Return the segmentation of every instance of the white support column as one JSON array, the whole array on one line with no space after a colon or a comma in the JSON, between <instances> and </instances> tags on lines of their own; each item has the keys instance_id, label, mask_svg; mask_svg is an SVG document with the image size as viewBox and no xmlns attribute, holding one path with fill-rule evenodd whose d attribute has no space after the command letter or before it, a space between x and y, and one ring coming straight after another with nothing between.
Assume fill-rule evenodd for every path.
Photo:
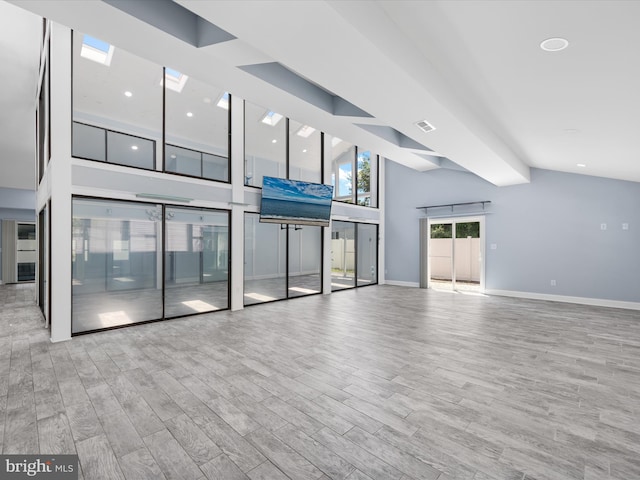
<instances>
[{"instance_id":1,"label":"white support column","mask_svg":"<svg viewBox=\"0 0 640 480\"><path fill-rule=\"evenodd\" d=\"M232 161L231 170L232 191L231 222L230 228L231 234L231 311L243 309L244 271L244 215L245 209L244 200L244 104L243 99L231 95L231 129L232 133L231 150L231 157Z\"/></svg>"},{"instance_id":2,"label":"white support column","mask_svg":"<svg viewBox=\"0 0 640 480\"><path fill-rule=\"evenodd\" d=\"M72 183L71 154L71 29L54 23L51 32L51 144L52 152L49 168L51 191L51 304L51 342L57 342L71 339L71 231L72 227L71 188Z\"/></svg>"},{"instance_id":3,"label":"white support column","mask_svg":"<svg viewBox=\"0 0 640 480\"><path fill-rule=\"evenodd\" d=\"M323 275L323 281L322 290L323 294L331 294L331 266L332 262L331 255L331 232L332 228L331 223L328 227L323 228L323 263L322 267ZM324 151L325 153L323 161L324 169L324 173L322 183L327 184L331 184L331 171L332 165L330 152L332 147L330 137L329 135L324 135Z\"/></svg>"},{"instance_id":4,"label":"white support column","mask_svg":"<svg viewBox=\"0 0 640 480\"><path fill-rule=\"evenodd\" d=\"M378 239L378 284L385 284L386 275L385 252L385 169L386 159L380 155L380 158L378 168L378 198L379 216Z\"/></svg>"}]
</instances>

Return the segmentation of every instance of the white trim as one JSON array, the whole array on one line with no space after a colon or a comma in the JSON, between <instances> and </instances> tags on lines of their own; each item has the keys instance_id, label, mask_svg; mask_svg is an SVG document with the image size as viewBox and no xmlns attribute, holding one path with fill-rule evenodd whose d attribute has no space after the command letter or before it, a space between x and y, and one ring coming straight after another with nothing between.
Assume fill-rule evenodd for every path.
<instances>
[{"instance_id":1,"label":"white trim","mask_svg":"<svg viewBox=\"0 0 640 480\"><path fill-rule=\"evenodd\" d=\"M513 291L505 290L487 289L484 294L519 298L550 301L561 302L604 307L629 309L634 310L640 310L640 302L632 302L584 297L566 296L560 295Z\"/></svg>"},{"instance_id":2,"label":"white trim","mask_svg":"<svg viewBox=\"0 0 640 480\"><path fill-rule=\"evenodd\" d=\"M410 282L402 281L390 280L386 279L385 282L386 285L399 286L404 287L419 288L419 282Z\"/></svg>"}]
</instances>

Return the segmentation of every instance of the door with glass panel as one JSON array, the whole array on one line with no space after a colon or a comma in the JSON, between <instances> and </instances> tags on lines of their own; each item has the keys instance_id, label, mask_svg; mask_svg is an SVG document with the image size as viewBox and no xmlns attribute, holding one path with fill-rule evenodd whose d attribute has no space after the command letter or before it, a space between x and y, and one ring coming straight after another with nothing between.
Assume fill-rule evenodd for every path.
<instances>
[{"instance_id":1,"label":"door with glass panel","mask_svg":"<svg viewBox=\"0 0 640 480\"><path fill-rule=\"evenodd\" d=\"M483 217L462 217L451 219L432 219L428 221L428 239L427 256L428 288L453 291L484 291L484 243L483 239L484 221Z\"/></svg>"}]
</instances>

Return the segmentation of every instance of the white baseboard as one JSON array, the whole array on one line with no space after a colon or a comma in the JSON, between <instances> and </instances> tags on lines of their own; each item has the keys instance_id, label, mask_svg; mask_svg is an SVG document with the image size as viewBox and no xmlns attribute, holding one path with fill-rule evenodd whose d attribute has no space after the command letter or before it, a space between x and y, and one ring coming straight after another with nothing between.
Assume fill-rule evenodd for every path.
<instances>
[{"instance_id":1,"label":"white baseboard","mask_svg":"<svg viewBox=\"0 0 640 480\"><path fill-rule=\"evenodd\" d=\"M578 304L596 306L636 310L640 310L640 302L619 301L615 300L590 298L586 297L579 297L537 293L488 289L484 292L489 295L505 296L510 297L530 299L552 301Z\"/></svg>"},{"instance_id":2,"label":"white baseboard","mask_svg":"<svg viewBox=\"0 0 640 480\"><path fill-rule=\"evenodd\" d=\"M387 285L398 286L406 287L419 288L419 285L420 286L418 282L410 282L402 281L390 280L386 279L383 283Z\"/></svg>"}]
</instances>

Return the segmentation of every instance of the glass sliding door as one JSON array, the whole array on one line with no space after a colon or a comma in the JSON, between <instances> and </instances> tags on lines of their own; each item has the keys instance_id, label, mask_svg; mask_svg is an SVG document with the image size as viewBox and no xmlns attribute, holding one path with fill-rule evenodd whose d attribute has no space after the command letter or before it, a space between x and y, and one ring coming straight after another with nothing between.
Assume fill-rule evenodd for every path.
<instances>
[{"instance_id":1,"label":"glass sliding door","mask_svg":"<svg viewBox=\"0 0 640 480\"><path fill-rule=\"evenodd\" d=\"M455 287L457 290L472 291L480 291L480 286L481 266L482 259L480 235L480 221L455 222L456 234L454 252Z\"/></svg>"},{"instance_id":2,"label":"glass sliding door","mask_svg":"<svg viewBox=\"0 0 640 480\"><path fill-rule=\"evenodd\" d=\"M483 266L484 246L482 239L482 233L484 221L482 217L467 217L458 219L443 219L429 220L428 263L429 280L428 284L430 288L455 291L482 291L484 272Z\"/></svg>"},{"instance_id":3,"label":"glass sliding door","mask_svg":"<svg viewBox=\"0 0 640 480\"><path fill-rule=\"evenodd\" d=\"M36 231L36 225L33 223L17 223L17 241L16 245L17 279L18 282L31 282L35 281L36 273L37 246Z\"/></svg>"},{"instance_id":4,"label":"glass sliding door","mask_svg":"<svg viewBox=\"0 0 640 480\"><path fill-rule=\"evenodd\" d=\"M295 227L290 225L288 231L288 256L289 260L288 283L288 293L289 297L295 297L319 293L322 291L321 271L322 249L322 242L321 231L322 227L312 226Z\"/></svg>"},{"instance_id":5,"label":"glass sliding door","mask_svg":"<svg viewBox=\"0 0 640 480\"><path fill-rule=\"evenodd\" d=\"M161 267L162 257L160 253L162 249L162 206L157 204L80 198L73 198L72 262L72 334L163 318Z\"/></svg>"},{"instance_id":6,"label":"glass sliding door","mask_svg":"<svg viewBox=\"0 0 640 480\"><path fill-rule=\"evenodd\" d=\"M165 318L213 311L228 308L229 288L229 212L192 208L165 207Z\"/></svg>"},{"instance_id":7,"label":"glass sliding door","mask_svg":"<svg viewBox=\"0 0 640 480\"><path fill-rule=\"evenodd\" d=\"M453 223L431 223L430 228L429 257L429 278L431 287L449 290L453 290L453 283L454 279L453 272Z\"/></svg>"},{"instance_id":8,"label":"glass sliding door","mask_svg":"<svg viewBox=\"0 0 640 480\"><path fill-rule=\"evenodd\" d=\"M356 265L355 246L356 224L351 222L333 221L332 224L331 247L331 279L332 291L348 288L352 288L356 286L355 271Z\"/></svg>"},{"instance_id":9,"label":"glass sliding door","mask_svg":"<svg viewBox=\"0 0 640 480\"><path fill-rule=\"evenodd\" d=\"M357 244L356 248L357 256L357 286L363 286L377 283L377 248L378 242L377 235L378 226L373 224L357 224Z\"/></svg>"},{"instance_id":10,"label":"glass sliding door","mask_svg":"<svg viewBox=\"0 0 640 480\"><path fill-rule=\"evenodd\" d=\"M264 223L259 223L259 214L253 213L245 213L244 280L244 305L248 305L287 298L286 257L286 229L281 229L280 224Z\"/></svg>"}]
</instances>

